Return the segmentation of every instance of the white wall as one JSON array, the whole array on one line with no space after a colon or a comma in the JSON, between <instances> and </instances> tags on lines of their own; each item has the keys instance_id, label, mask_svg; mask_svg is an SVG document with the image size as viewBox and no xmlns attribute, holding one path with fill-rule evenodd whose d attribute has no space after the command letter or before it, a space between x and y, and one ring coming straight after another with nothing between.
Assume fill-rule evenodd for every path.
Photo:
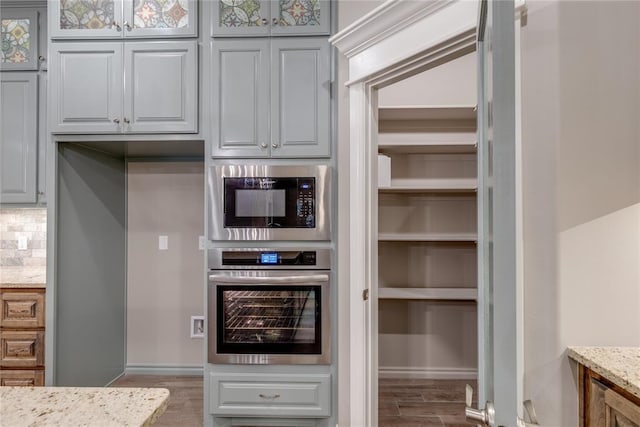
<instances>
[{"instance_id":1,"label":"white wall","mask_svg":"<svg viewBox=\"0 0 640 427\"><path fill-rule=\"evenodd\" d=\"M522 32L522 55L525 313L525 399L533 399L542 426L577 426L577 386L574 367L566 358L566 347L573 345L640 345L640 142L638 120L640 109L640 68L638 44L640 25L640 3L603 1L529 1L528 21Z\"/></svg>"},{"instance_id":2,"label":"white wall","mask_svg":"<svg viewBox=\"0 0 640 427\"><path fill-rule=\"evenodd\" d=\"M198 247L198 236L203 235L204 219L204 174L202 162L128 162L128 171L127 316L127 366L160 367L203 367L203 339L190 338L190 316L204 314L204 254ZM168 250L158 250L158 235L168 235Z\"/></svg>"}]
</instances>

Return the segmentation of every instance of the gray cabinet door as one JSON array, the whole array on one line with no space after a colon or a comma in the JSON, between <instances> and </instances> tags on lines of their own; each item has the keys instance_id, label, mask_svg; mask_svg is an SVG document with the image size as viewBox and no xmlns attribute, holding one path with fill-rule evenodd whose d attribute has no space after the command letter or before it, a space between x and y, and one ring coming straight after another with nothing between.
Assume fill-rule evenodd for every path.
<instances>
[{"instance_id":1,"label":"gray cabinet door","mask_svg":"<svg viewBox=\"0 0 640 427\"><path fill-rule=\"evenodd\" d=\"M37 74L32 72L2 73L0 80L1 84L0 111L1 122L0 161L0 203L36 203L37 145Z\"/></svg>"},{"instance_id":2,"label":"gray cabinet door","mask_svg":"<svg viewBox=\"0 0 640 427\"><path fill-rule=\"evenodd\" d=\"M264 39L253 40L231 41L224 40L212 42L212 95L211 100L212 156L251 157L263 157L269 154L269 124L268 120L269 94L269 41Z\"/></svg>"},{"instance_id":3,"label":"gray cabinet door","mask_svg":"<svg viewBox=\"0 0 640 427\"><path fill-rule=\"evenodd\" d=\"M326 157L330 155L330 63L329 46L326 38L314 38L310 39L273 39L271 43L272 66L271 81L271 153L272 157Z\"/></svg>"},{"instance_id":4,"label":"gray cabinet door","mask_svg":"<svg viewBox=\"0 0 640 427\"><path fill-rule=\"evenodd\" d=\"M124 47L124 64L125 74L123 132L142 133L167 132L192 133L197 132L197 106L198 102L197 91L197 41L166 41L162 42L125 42Z\"/></svg>"},{"instance_id":5,"label":"gray cabinet door","mask_svg":"<svg viewBox=\"0 0 640 427\"><path fill-rule=\"evenodd\" d=\"M99 42L97 43L51 43L51 76L50 80L52 97L50 105L51 131L55 133L118 133L122 131L122 107L123 85L122 42Z\"/></svg>"},{"instance_id":6,"label":"gray cabinet door","mask_svg":"<svg viewBox=\"0 0 640 427\"><path fill-rule=\"evenodd\" d=\"M309 0L305 1L293 0L215 0L212 6L212 36L217 37L259 36L306 35L328 35L330 31L330 0Z\"/></svg>"},{"instance_id":7,"label":"gray cabinet door","mask_svg":"<svg viewBox=\"0 0 640 427\"><path fill-rule=\"evenodd\" d=\"M0 60L0 69L5 70L36 70L38 67L38 44L39 40L38 33L38 13L35 9L27 8L3 8L1 13L0 30L1 39Z\"/></svg>"}]
</instances>

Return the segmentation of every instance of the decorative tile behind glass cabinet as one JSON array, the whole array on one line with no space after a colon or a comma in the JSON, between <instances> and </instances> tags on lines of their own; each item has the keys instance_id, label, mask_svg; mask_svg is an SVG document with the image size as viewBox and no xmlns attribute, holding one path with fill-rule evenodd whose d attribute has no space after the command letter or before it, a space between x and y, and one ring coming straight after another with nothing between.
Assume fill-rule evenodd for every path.
<instances>
[{"instance_id":1,"label":"decorative tile behind glass cabinet","mask_svg":"<svg viewBox=\"0 0 640 427\"><path fill-rule=\"evenodd\" d=\"M1 24L2 45L1 60L4 63L24 63L29 61L31 53L30 44L30 19L2 19Z\"/></svg>"},{"instance_id":2,"label":"decorative tile behind glass cabinet","mask_svg":"<svg viewBox=\"0 0 640 427\"><path fill-rule=\"evenodd\" d=\"M60 28L65 30L74 29L81 29L96 30L111 26L115 19L114 12L114 0L60 0Z\"/></svg>"},{"instance_id":3,"label":"decorative tile behind glass cabinet","mask_svg":"<svg viewBox=\"0 0 640 427\"><path fill-rule=\"evenodd\" d=\"M134 26L137 28L183 28L188 26L189 10L189 5L187 0L136 0L134 10Z\"/></svg>"},{"instance_id":4,"label":"decorative tile behind glass cabinet","mask_svg":"<svg viewBox=\"0 0 640 427\"><path fill-rule=\"evenodd\" d=\"M265 25L262 18L268 14L268 11L261 11L261 0L220 0L219 5L219 25L222 27L242 27L261 26Z\"/></svg>"},{"instance_id":5,"label":"decorative tile behind glass cabinet","mask_svg":"<svg viewBox=\"0 0 640 427\"><path fill-rule=\"evenodd\" d=\"M213 9L212 33L213 37L224 36L230 37L241 36L255 36L288 35L292 36L329 34L330 26L330 0L216 0L216 4Z\"/></svg>"},{"instance_id":6,"label":"decorative tile behind glass cabinet","mask_svg":"<svg viewBox=\"0 0 640 427\"><path fill-rule=\"evenodd\" d=\"M0 52L0 68L4 70L37 70L38 66L38 12L32 9L18 8L3 8L1 13L0 26L1 47Z\"/></svg>"},{"instance_id":7,"label":"decorative tile behind glass cabinet","mask_svg":"<svg viewBox=\"0 0 640 427\"><path fill-rule=\"evenodd\" d=\"M316 26L321 25L321 9L319 0L279 0L279 14L277 24L280 26Z\"/></svg>"}]
</instances>

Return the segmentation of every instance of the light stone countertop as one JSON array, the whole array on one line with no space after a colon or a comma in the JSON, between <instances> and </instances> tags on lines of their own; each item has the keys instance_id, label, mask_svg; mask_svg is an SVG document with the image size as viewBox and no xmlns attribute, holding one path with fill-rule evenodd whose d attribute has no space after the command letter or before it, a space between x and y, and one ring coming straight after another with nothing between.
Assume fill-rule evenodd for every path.
<instances>
[{"instance_id":1,"label":"light stone countertop","mask_svg":"<svg viewBox=\"0 0 640 427\"><path fill-rule=\"evenodd\" d=\"M169 390L162 388L74 387L0 387L0 425L5 426L59 426L63 427L80 426L151 426L165 410L169 399Z\"/></svg>"},{"instance_id":2,"label":"light stone countertop","mask_svg":"<svg viewBox=\"0 0 640 427\"><path fill-rule=\"evenodd\" d=\"M570 358L583 365L640 398L640 347L569 347L568 354Z\"/></svg>"},{"instance_id":3,"label":"light stone countertop","mask_svg":"<svg viewBox=\"0 0 640 427\"><path fill-rule=\"evenodd\" d=\"M4 266L0 268L0 287L23 288L42 288L46 287L46 268L39 266L27 267L29 266Z\"/></svg>"}]
</instances>

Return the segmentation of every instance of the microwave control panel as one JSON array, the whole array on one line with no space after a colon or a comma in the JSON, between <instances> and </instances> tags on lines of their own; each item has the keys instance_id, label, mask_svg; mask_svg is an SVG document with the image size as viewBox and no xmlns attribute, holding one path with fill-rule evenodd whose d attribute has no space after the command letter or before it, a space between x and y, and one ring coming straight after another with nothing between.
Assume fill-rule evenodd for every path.
<instances>
[{"instance_id":1,"label":"microwave control panel","mask_svg":"<svg viewBox=\"0 0 640 427\"><path fill-rule=\"evenodd\" d=\"M315 207L314 207L315 191L314 178L301 178L298 180L297 197L297 204L296 208L297 216L297 225L303 227L314 227L315 223Z\"/></svg>"}]
</instances>

